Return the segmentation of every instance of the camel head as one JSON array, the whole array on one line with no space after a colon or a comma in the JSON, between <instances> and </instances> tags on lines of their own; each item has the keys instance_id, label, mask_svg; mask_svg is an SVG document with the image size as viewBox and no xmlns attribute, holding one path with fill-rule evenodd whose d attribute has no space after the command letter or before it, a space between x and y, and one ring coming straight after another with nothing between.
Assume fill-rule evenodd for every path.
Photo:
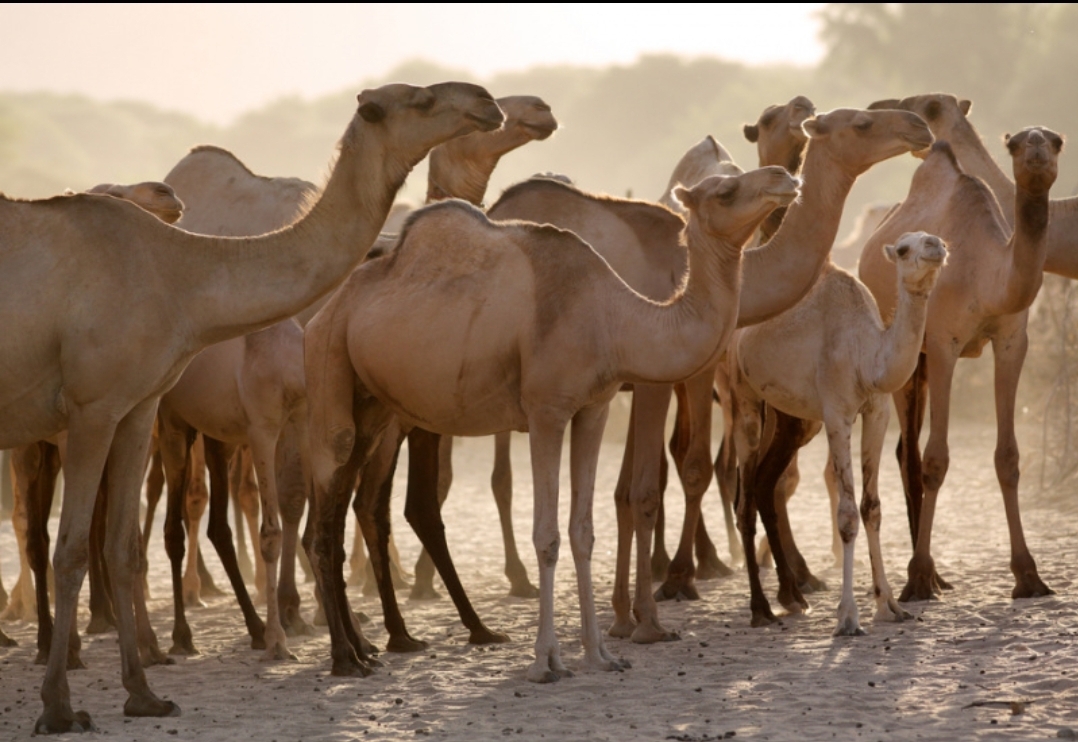
<instances>
[{"instance_id":1,"label":"camel head","mask_svg":"<svg viewBox=\"0 0 1078 742\"><path fill-rule=\"evenodd\" d=\"M946 263L947 247L942 238L923 232L910 232L902 235L894 245L885 245L884 250L887 259L896 264L899 279L908 293L920 296L927 296L935 285L939 272Z\"/></svg>"},{"instance_id":2,"label":"camel head","mask_svg":"<svg viewBox=\"0 0 1078 742\"><path fill-rule=\"evenodd\" d=\"M497 103L505 115L504 129L508 131L518 130L529 140L541 141L546 139L558 129L558 123L551 111L551 107L540 98L536 96L507 96L497 99Z\"/></svg>"},{"instance_id":3,"label":"camel head","mask_svg":"<svg viewBox=\"0 0 1078 742\"><path fill-rule=\"evenodd\" d=\"M742 248L760 224L774 209L787 206L796 200L800 192L801 181L779 166L769 166L738 175L712 175L691 188L677 186L672 193L689 213L688 221L690 225L697 225L705 234Z\"/></svg>"},{"instance_id":4,"label":"camel head","mask_svg":"<svg viewBox=\"0 0 1078 742\"><path fill-rule=\"evenodd\" d=\"M173 224L181 217L185 205L177 196L173 188L162 182L150 181L131 185L99 184L85 192L92 194L101 194L129 201L153 214L166 223Z\"/></svg>"},{"instance_id":5,"label":"camel head","mask_svg":"<svg viewBox=\"0 0 1078 742\"><path fill-rule=\"evenodd\" d=\"M879 110L837 109L804 121L803 127L810 137L809 152L822 148L829 152L829 159L851 177L857 177L874 164L901 154L925 149L933 143L933 136L925 122L913 112L890 109Z\"/></svg>"},{"instance_id":6,"label":"camel head","mask_svg":"<svg viewBox=\"0 0 1078 742\"><path fill-rule=\"evenodd\" d=\"M1013 161L1015 182L1019 187L1037 194L1045 194L1055 181L1058 173L1058 157L1062 150L1064 141L1063 137L1051 130L1043 127L1028 127L1013 135L1005 135L1004 140Z\"/></svg>"},{"instance_id":7,"label":"camel head","mask_svg":"<svg viewBox=\"0 0 1078 742\"><path fill-rule=\"evenodd\" d=\"M341 142L342 152L355 147L362 138L370 137L375 146L394 160L391 164L406 172L416 165L432 148L448 140L478 131L488 132L500 129L505 117L489 92L477 85L459 82L447 82L424 87L396 83L362 91L357 97L358 110Z\"/></svg>"},{"instance_id":8,"label":"camel head","mask_svg":"<svg viewBox=\"0 0 1078 742\"><path fill-rule=\"evenodd\" d=\"M887 99L873 102L867 110L884 110L891 109L908 111L918 115L925 120L936 139L953 139L956 130L972 130L967 120L972 104L970 100L961 100L952 95L939 93L912 96L902 99Z\"/></svg>"},{"instance_id":9,"label":"camel head","mask_svg":"<svg viewBox=\"0 0 1078 742\"><path fill-rule=\"evenodd\" d=\"M797 96L784 105L770 105L761 115L756 124L747 124L742 128L747 141L757 144L760 165L782 165L792 173L798 172L801 164L801 156L808 138L802 127L803 123L817 112L814 105L806 96Z\"/></svg>"}]
</instances>

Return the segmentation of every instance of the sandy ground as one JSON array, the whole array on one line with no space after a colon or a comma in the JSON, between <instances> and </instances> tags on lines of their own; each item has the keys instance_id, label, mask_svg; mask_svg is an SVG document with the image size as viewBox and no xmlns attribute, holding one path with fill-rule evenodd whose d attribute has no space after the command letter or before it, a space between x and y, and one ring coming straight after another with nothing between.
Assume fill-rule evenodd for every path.
<instances>
[{"instance_id":1,"label":"sandy ground","mask_svg":"<svg viewBox=\"0 0 1078 742\"><path fill-rule=\"evenodd\" d=\"M1078 727L1078 599L1070 569L1078 557L1078 505L1061 492L1035 495L1032 474L1023 483L1026 534L1043 576L1057 596L1012 602L1006 527L992 463L993 430L965 427L953 436L951 468L938 512L935 540L938 567L957 587L941 601L907 606L918 618L902 624L873 624L865 540L858 542L857 593L868 637L831 638L840 575L831 565L826 496L819 476L825 453L822 437L805 450L801 491L790 507L808 562L833 588L813 598L814 612L765 629L750 629L746 574L700 584L702 600L662 605L663 622L681 633L681 641L646 647L608 638L611 652L633 662L627 673L581 672L556 684L541 687L525 681L537 623L537 602L507 597L496 512L488 490L492 443L482 439L457 442L455 486L445 510L451 549L476 608L489 626L510 633L512 644L472 648L449 600L416 603L401 596L411 633L430 642L430 650L415 655L380 655L386 666L365 680L330 677L327 633L291 641L298 661L267 663L248 647L235 600L220 597L188 614L201 655L147 670L155 692L180 704L183 714L169 719L124 719L115 634L87 638L82 652L89 669L69 674L74 707L90 711L102 735L111 740L317 740L430 738L455 740L522 739L680 740L747 739L933 740L1055 738L1062 728ZM0 652L0 740L28 738L41 706L38 692L44 668L33 665L34 626L15 622L3 625L21 646ZM608 442L602 450L595 513L597 539L594 569L600 622L610 625L615 533L612 494L620 459L620 444ZM910 550L897 471L889 454L883 475L884 549L891 581L901 587ZM557 577L557 625L567 665L580 665L579 616L571 556L565 547ZM537 572L530 542L531 503L526 441L520 436L514 441L517 534L533 581ZM171 611L161 539L156 533L151 557L154 623L163 647L169 646ZM377 645L386 642L379 603L352 590L353 606L375 617L366 632ZM17 570L10 522L0 527L0 563L9 590ZM668 496L668 542L674 544L682 510L676 484ZM406 527L398 535L405 564L413 564L419 546ZM704 510L716 532L722 529L715 485ZM207 558L221 585L226 584L215 555ZM312 584L302 589L309 616ZM769 571L764 586L773 593L775 577ZM568 499L561 507L564 534Z\"/></svg>"}]
</instances>

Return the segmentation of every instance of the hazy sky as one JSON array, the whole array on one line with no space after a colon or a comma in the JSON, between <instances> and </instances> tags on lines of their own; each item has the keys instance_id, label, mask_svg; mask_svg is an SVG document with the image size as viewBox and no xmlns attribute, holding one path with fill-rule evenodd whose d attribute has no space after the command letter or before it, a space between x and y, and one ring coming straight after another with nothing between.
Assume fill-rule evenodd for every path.
<instances>
[{"instance_id":1,"label":"hazy sky","mask_svg":"<svg viewBox=\"0 0 1078 742\"><path fill-rule=\"evenodd\" d=\"M406 5L376 4L330 5L0 5L0 91L42 90L83 93L99 99L138 99L224 123L244 111L284 95L314 96L357 85L361 80L386 73L399 63L417 57L471 71L480 79L499 71L563 63L599 66L634 61L641 53L664 52L687 56L711 55L754 64L781 62L811 65L823 55L813 14L823 3L758 5L738 4L541 5L508 4Z\"/></svg>"}]
</instances>

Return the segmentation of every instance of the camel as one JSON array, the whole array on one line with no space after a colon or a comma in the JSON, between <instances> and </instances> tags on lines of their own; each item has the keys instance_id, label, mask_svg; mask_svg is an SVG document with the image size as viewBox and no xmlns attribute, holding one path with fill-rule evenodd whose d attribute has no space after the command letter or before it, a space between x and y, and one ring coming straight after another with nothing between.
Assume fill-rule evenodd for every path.
<instances>
[{"instance_id":1,"label":"camel","mask_svg":"<svg viewBox=\"0 0 1078 742\"><path fill-rule=\"evenodd\" d=\"M547 225L492 222L480 211L462 201L449 201L422 209L407 222L395 254L359 268L308 326L306 347L315 499L314 560L332 636L333 674L370 673L357 636L350 635L343 586L341 532L350 483L395 413L403 421L440 434L481 435L511 429L530 432L535 508L533 539L540 567L540 623L535 660L526 673L532 682L550 682L567 675L554 630L553 579L560 541L557 523L558 474L564 428L572 421L571 457L572 497L570 537L578 581L585 662L590 667L617 671L627 666L606 651L595 616L590 569L592 542L591 509L596 461L609 401L624 382L661 383L687 378L718 355L735 322L742 247L769 211L796 198L798 181L777 167L733 177L715 177L677 195L691 209L686 233L693 269L675 300L652 303L628 287L596 252L572 233ZM659 206L654 219L679 220ZM424 517L405 507L410 522Z\"/></svg>"},{"instance_id":2,"label":"camel","mask_svg":"<svg viewBox=\"0 0 1078 742\"><path fill-rule=\"evenodd\" d=\"M299 597L294 578L294 558L299 522L305 502L304 475L294 477L292 494L278 498L272 453L286 425L292 426L293 449L298 466L305 466L306 420L302 354L303 334L293 321L208 349L189 366L180 382L162 399L162 428L169 432L170 482L179 478L191 424L226 447L213 446L214 454L230 456L235 446L245 444L259 427L258 480L266 516L268 497L284 516L283 545L260 542L261 567L266 581L267 625L264 630L238 574L222 501L216 518L211 494L210 534L236 590L254 647L265 646L267 659L290 657L282 629L286 626L293 634L307 631L299 612ZM231 234L248 234L276 227L272 220L295 210L308 187L297 179L271 179L255 176L224 150L200 148L183 160L166 178L185 194L192 190L190 207L181 225L195 232L210 231ZM492 132L479 132L444 143L432 150L429 184L430 198L447 189L481 200L488 179L501 156L527 142L548 137L557 127L548 105L535 96L510 96L496 100L506 115L505 126ZM195 649L181 601L177 602L173 652L194 653ZM264 193L274 208L264 208L252 214L221 214L220 204L255 198ZM171 543L184 538L178 514L183 498L179 491L170 505L171 520L166 520L166 538ZM210 461L211 481L223 482L223 461ZM280 602L274 597L278 556L281 564ZM174 575L178 575L180 557L171 545ZM190 513L193 531L197 531L198 515ZM297 317L302 321L314 311L309 309ZM262 531L279 538L273 526ZM176 576L174 590L179 594L181 581ZM214 173L210 178L196 176L208 170ZM209 204L206 192L219 195ZM232 173L225 183L219 173Z\"/></svg>"},{"instance_id":3,"label":"camel","mask_svg":"<svg viewBox=\"0 0 1078 742\"><path fill-rule=\"evenodd\" d=\"M888 158L927 147L933 138L920 118L874 118L876 112L841 109L807 120L803 125L810 138L803 155L804 194L802 200L789 208L782 224L766 246L746 253L746 270L738 326L745 327L767 320L794 305L810 290L828 256L838 230L843 204L856 178L874 164ZM693 535L697 533L701 499L710 481L712 466L709 437L712 390L717 367L706 370L709 375L686 385L684 408L688 409L690 424L679 423L674 448L686 451L678 468L693 475L682 475L683 484L694 482L692 489L686 484L686 515L678 551L656 593L656 598L697 597L692 551ZM726 502L732 502L734 489L728 476L719 476L720 491ZM756 254L773 257L755 278L750 272ZM767 311L761 311L749 299L768 298ZM734 451L728 439L719 457ZM732 419L724 406L724 419Z\"/></svg>"},{"instance_id":4,"label":"camel","mask_svg":"<svg viewBox=\"0 0 1078 742\"><path fill-rule=\"evenodd\" d=\"M1013 230L1015 222L1015 186L988 152L976 130L967 118L972 108L971 101L958 99L948 94L926 94L898 100L894 99L872 103L872 108L896 108L913 111L924 118L938 138L949 141L959 163L967 174L983 179L998 200L1006 222ZM1078 196L1049 200L1049 221L1044 271L1078 280L1078 212Z\"/></svg>"},{"instance_id":5,"label":"camel","mask_svg":"<svg viewBox=\"0 0 1078 742\"><path fill-rule=\"evenodd\" d=\"M828 264L811 292L790 310L766 322L743 329L729 352L736 364L735 405L741 489L738 516L751 586L752 626L775 621L761 586L753 548L758 504L780 567L785 565L783 540L777 533L775 485L798 449L789 432L798 430L803 420L822 421L828 437L830 466L839 485L838 522L843 545L843 585L835 635L863 635L853 589L854 543L858 528L850 447L853 423L858 415L862 420L861 465L863 484L861 511L868 538L878 620L900 621L909 616L896 603L885 573L879 539L880 512L878 473L889 414L885 395L902 387L917 365L925 324L928 299L946 258L946 245L937 237L922 232L903 234L895 244L884 246L886 259L897 266L897 306L890 324L885 329L874 301L865 286L843 270ZM771 441L761 441L764 403L778 413ZM800 598L789 571L784 580Z\"/></svg>"},{"instance_id":6,"label":"camel","mask_svg":"<svg viewBox=\"0 0 1078 742\"><path fill-rule=\"evenodd\" d=\"M704 401L704 387L713 384L701 378L690 398L686 387L677 387L677 420L670 446L688 500L680 541L672 566L665 547L665 518L661 501L655 534L655 545L651 561L653 578L663 582L655 597L660 600L677 596L693 599L697 596L691 582L696 578L705 579L732 574L732 570L722 563L708 534L698 506L710 483L712 467L710 461L710 401ZM743 132L747 140L757 144L759 166L780 165L795 175L800 172L804 150L808 139L801 125L816 113L814 104L805 96L796 96L785 104L768 106L755 123L744 125ZM724 488L719 480L731 557L737 562L740 550L739 541L733 521L733 488ZM765 242L773 236L786 214L786 209L776 209L763 223L755 239L757 244ZM728 410L724 409L724 429L728 438ZM721 387L717 391L721 402L727 390ZM699 559L699 566L693 564L693 546ZM709 463L701 470L703 456Z\"/></svg>"},{"instance_id":7,"label":"camel","mask_svg":"<svg viewBox=\"0 0 1078 742\"><path fill-rule=\"evenodd\" d=\"M667 186L657 202L684 216L686 210L673 194L675 188L686 184L695 185L711 175L741 175L744 171L735 162L727 150L710 134L686 151L673 170Z\"/></svg>"},{"instance_id":8,"label":"camel","mask_svg":"<svg viewBox=\"0 0 1078 742\"><path fill-rule=\"evenodd\" d=\"M19 549L20 573L12 592L12 599L1 617L5 620L39 620L38 663L45 664L51 642L52 621L48 604L49 581L47 517L50 509L59 463L57 444L66 444L65 435L61 434L51 441L41 441L15 450L12 460L13 504L12 523ZM158 182L143 182L130 185L98 184L83 193L101 194L131 202L169 224L176 222L185 207L169 185ZM104 509L96 507L91 528L91 540L97 542L90 559L91 618L87 633L99 633L115 626L104 565L92 556L103 549L104 525ZM83 667L79 654L78 635L74 632L68 662L68 667ZM30 497L45 498L46 502L29 502ZM65 191L65 195L74 195L74 191ZM44 599L38 602L39 593Z\"/></svg>"},{"instance_id":9,"label":"camel","mask_svg":"<svg viewBox=\"0 0 1078 742\"><path fill-rule=\"evenodd\" d=\"M164 716L179 712L176 703L158 698L149 688L136 647L132 588L139 566L138 500L158 399L176 381L188 362L204 347L281 321L333 289L364 257L408 172L432 147L451 137L501 125L503 115L485 89L464 83L447 83L424 88L398 84L360 92L357 112L341 140L340 155L320 199L295 224L265 236L240 240L200 236L166 225L141 209L118 199L78 194L38 201L0 200L0 274L7 290L0 291L0 321L11 330L0 338L0 356L22 360L0 368L0 448L13 448L68 431L64 501L54 560L56 576L56 626L41 693L45 709L33 727L39 733L89 730L90 715L72 710L66 676L66 657L78 592L85 572L89 526L99 483L107 465L109 505L106 552L119 628L123 683L129 694L123 713L136 716ZM28 287L32 287L34 312L26 313Z\"/></svg>"},{"instance_id":10,"label":"camel","mask_svg":"<svg viewBox=\"0 0 1078 742\"><path fill-rule=\"evenodd\" d=\"M950 387L955 364L960 357L976 357L990 341L995 359L995 397L997 417L996 471L1004 501L1011 544L1011 570L1015 577L1014 598L1051 594L1040 577L1023 535L1018 504L1018 449L1014 429L1015 394L1027 346L1026 326L1029 307L1040 288L1048 251L1049 189L1055 180L1063 141L1059 135L1045 128L1028 128L1006 139L1015 177L1015 230L1011 234L996 200L983 182L964 173L949 146L937 146L914 174L908 197L885 221L865 247L859 267L860 278L872 291L884 316L891 315L895 302L892 272L876 254L880 244L915 223L943 237L950 247L950 264L930 301L923 353L915 374L894 397L901 433L899 457L907 499L914 552L900 600L927 600L943 587L931 555L931 531L937 497L947 472ZM929 437L921 460L918 441L926 402L925 389L932 400Z\"/></svg>"},{"instance_id":11,"label":"camel","mask_svg":"<svg viewBox=\"0 0 1078 742\"><path fill-rule=\"evenodd\" d=\"M892 210L898 205L894 202L877 202L865 205L844 239L836 244L832 250L832 261L837 265L847 270L854 270L865 244L872 234ZM947 139L944 137L936 137L940 139Z\"/></svg>"}]
</instances>

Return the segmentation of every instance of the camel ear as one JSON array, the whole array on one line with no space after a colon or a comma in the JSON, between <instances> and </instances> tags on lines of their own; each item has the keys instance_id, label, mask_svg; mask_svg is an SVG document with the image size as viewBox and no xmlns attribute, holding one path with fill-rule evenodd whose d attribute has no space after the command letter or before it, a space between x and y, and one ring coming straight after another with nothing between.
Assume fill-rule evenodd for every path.
<instances>
[{"instance_id":1,"label":"camel ear","mask_svg":"<svg viewBox=\"0 0 1078 742\"><path fill-rule=\"evenodd\" d=\"M888 261L893 263L897 262L896 250L894 245L885 245L883 249L884 250L884 254Z\"/></svg>"},{"instance_id":2,"label":"camel ear","mask_svg":"<svg viewBox=\"0 0 1078 742\"><path fill-rule=\"evenodd\" d=\"M746 139L752 143L757 143L759 136L759 130L757 125L753 124L747 124L743 126L743 132Z\"/></svg>"},{"instance_id":3,"label":"camel ear","mask_svg":"<svg viewBox=\"0 0 1078 742\"><path fill-rule=\"evenodd\" d=\"M1016 152L1019 146L1018 135L1013 135L1009 133L1005 133L1003 139L1009 153L1013 156ZM1019 132L1020 135L1023 132Z\"/></svg>"},{"instance_id":4,"label":"camel ear","mask_svg":"<svg viewBox=\"0 0 1078 742\"><path fill-rule=\"evenodd\" d=\"M368 102L361 105L358 110L359 115L368 123L379 123L385 118L386 113L383 107L376 103Z\"/></svg>"},{"instance_id":5,"label":"camel ear","mask_svg":"<svg viewBox=\"0 0 1078 742\"><path fill-rule=\"evenodd\" d=\"M884 110L899 109L900 99L884 99L871 103L866 110Z\"/></svg>"},{"instance_id":6,"label":"camel ear","mask_svg":"<svg viewBox=\"0 0 1078 742\"><path fill-rule=\"evenodd\" d=\"M972 107L972 101L967 99L963 99L958 101L958 105L964 116L968 116L970 111Z\"/></svg>"},{"instance_id":7,"label":"camel ear","mask_svg":"<svg viewBox=\"0 0 1078 742\"><path fill-rule=\"evenodd\" d=\"M692 191L680 185L679 185L674 188L673 193L674 198L684 207L687 209L694 209L696 206L696 200Z\"/></svg>"}]
</instances>

